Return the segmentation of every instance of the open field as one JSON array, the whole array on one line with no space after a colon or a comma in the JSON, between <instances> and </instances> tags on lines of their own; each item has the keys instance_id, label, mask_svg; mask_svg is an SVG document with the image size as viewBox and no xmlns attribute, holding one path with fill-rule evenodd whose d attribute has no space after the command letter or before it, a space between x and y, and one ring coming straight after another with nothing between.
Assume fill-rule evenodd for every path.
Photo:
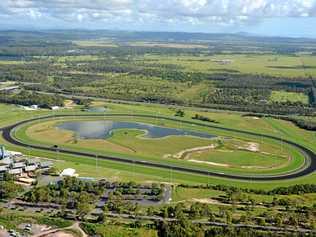
<instances>
[{"instance_id":1,"label":"open field","mask_svg":"<svg viewBox=\"0 0 316 237\"><path fill-rule=\"evenodd\" d=\"M18 229L19 225L23 224L24 223L30 223L46 225L52 227L62 228L70 226L72 223L72 221L66 220L64 220L60 218L55 219L53 218L47 217L47 215L36 213L20 212L8 210L1 210L0 221L0 225L1 225L8 229Z\"/></svg>"},{"instance_id":2,"label":"open field","mask_svg":"<svg viewBox=\"0 0 316 237\"><path fill-rule=\"evenodd\" d=\"M303 104L307 104L309 103L309 99L308 96L302 93L289 92L283 91L272 91L272 93L270 99L271 101L276 102L281 102L279 103L286 102L300 102Z\"/></svg>"},{"instance_id":3,"label":"open field","mask_svg":"<svg viewBox=\"0 0 316 237\"><path fill-rule=\"evenodd\" d=\"M214 154L215 160L212 164L212 156L206 161L200 158L188 158L177 157L177 153L192 148L214 145L216 141L191 137L185 137L175 136L159 139L145 139L138 136L144 133L133 130L120 130L113 133L112 137L103 142L102 140L85 140L79 139L74 142L74 135L68 132L64 132L44 123L29 127L28 126L18 129L15 133L16 137L28 143L51 145L58 144L59 147L71 148L73 150L87 151L110 155L118 155L130 159L143 160L161 163L192 167L205 170L213 170L244 174L248 173L253 174L259 173L264 174L276 174L286 172L300 168L303 164L304 158L292 148L285 145L276 143L270 141L266 144L262 138L262 146L264 149L260 151L259 146L254 150L246 143L238 140L234 141L237 144L233 145L231 140L225 144L226 151L222 151L222 148L216 150L217 154ZM129 121L146 122L150 124L159 124L163 123L163 126L169 126L178 128L179 124L166 120L162 121L158 119L139 118L128 118ZM228 136L234 136L231 132L212 131L212 129L206 129L210 130L210 134L218 134ZM204 128L194 127L184 124L181 129L195 130L198 131ZM240 136L245 138L252 139L251 136ZM250 157L243 161L242 158L244 157ZM223 156L223 161L217 158ZM286 146L290 153L286 153ZM239 151L231 153L234 149ZM61 124L62 120L56 120ZM115 116L110 118L115 120ZM229 158L232 153L232 159ZM62 138L61 142L58 137Z\"/></svg>"},{"instance_id":4,"label":"open field","mask_svg":"<svg viewBox=\"0 0 316 237\"><path fill-rule=\"evenodd\" d=\"M189 106L280 115L303 114L309 116L315 114L313 89L314 85L313 78L316 74L316 42L308 39L275 39L234 35L216 35L184 34L162 32L158 34L125 32L89 32L72 34L66 31L56 35L45 32L30 33L20 32L6 32L2 37L16 40L5 40L2 45L3 53L0 58L2 80L18 82L22 91L10 94L0 93L0 102L16 102L23 90L91 96L108 99ZM34 103L34 97L24 97L24 103ZM30 38L26 45L23 40L26 36Z\"/></svg>"},{"instance_id":5,"label":"open field","mask_svg":"<svg viewBox=\"0 0 316 237\"><path fill-rule=\"evenodd\" d=\"M39 151L29 148L23 148L6 143L3 139L0 139L1 144L5 144L8 149L19 151L31 156L44 157L52 160L55 162L55 166L60 170L62 170L66 167L70 167L76 169L81 176L87 177L87 176L99 178L106 178L113 181L128 181L133 180L137 182L144 182L145 179L148 182L164 182L178 184L182 183L193 184L215 184L232 185L238 187L261 189L269 190L275 187L286 186L297 184L304 184L308 183L313 184L316 177L316 174L291 180L283 181L259 182L239 181L209 177L179 172L171 170L166 170L146 167L137 165L133 166L119 163L102 160L93 160L78 156L59 154L55 152Z\"/></svg>"},{"instance_id":6,"label":"open field","mask_svg":"<svg viewBox=\"0 0 316 237\"><path fill-rule=\"evenodd\" d=\"M129 43L130 46L139 47L153 47L170 48L187 49L193 49L198 48L203 49L207 49L208 47L207 45L199 44L180 43L168 43L150 42L132 42L134 43Z\"/></svg>"},{"instance_id":7,"label":"open field","mask_svg":"<svg viewBox=\"0 0 316 237\"><path fill-rule=\"evenodd\" d=\"M316 141L316 136L315 132L303 130L299 128L290 122L286 121L269 118L242 117L243 113L213 110L208 111L201 109L185 108L185 114L183 119L191 121L191 117L197 113L215 120L219 122L218 126L221 126L235 128L246 131L250 131L265 134L270 134L279 137L283 137L295 141L316 151L314 144ZM100 101L92 103L96 106L106 106L111 113L119 113L123 112L133 114L151 114L167 116L174 116L177 107L169 106L139 104L133 104L111 103ZM16 106L0 104L0 123L1 127L29 118L52 114L56 114L56 112L47 110L27 111ZM76 107L71 110L64 110L57 112L58 114L71 112L75 116L81 114L80 107ZM304 117L304 119L309 119L313 120L316 118L310 117ZM181 126L185 126L182 123Z\"/></svg>"},{"instance_id":8,"label":"open field","mask_svg":"<svg viewBox=\"0 0 316 237\"><path fill-rule=\"evenodd\" d=\"M73 43L79 46L84 47L118 47L118 45L114 43L109 40L80 40L78 41L73 41Z\"/></svg>"},{"instance_id":9,"label":"open field","mask_svg":"<svg viewBox=\"0 0 316 237\"><path fill-rule=\"evenodd\" d=\"M288 77L292 78L299 77L306 77L306 71L309 75L316 76L316 56L308 55L291 56L271 54L253 54L249 55L245 54L231 54L224 54L209 56L194 57L190 56L174 57L170 56L166 57L149 55L145 57L148 61L153 60L162 64L168 64L181 66L188 71L217 73L220 72L231 72L249 74L261 74L279 77ZM303 60L306 69L301 65Z\"/></svg>"},{"instance_id":10,"label":"open field","mask_svg":"<svg viewBox=\"0 0 316 237\"><path fill-rule=\"evenodd\" d=\"M28 154L50 158L57 160L56 165L61 169L67 167L74 167L82 176L109 177L114 180L130 180L143 181L141 180L181 183L201 183L230 184L242 187L246 187L263 188L267 189L281 185L285 186L297 183L313 183L314 175L310 175L305 177L287 181L271 182L252 182L234 181L210 177L206 177L190 174L191 175L184 174L174 171L165 171L161 169L148 168L135 165L133 169L128 165L108 161L98 160L96 169L96 160L85 159L81 157L72 156L61 154L56 155L54 152L48 152L38 151L31 149L20 148L7 144L9 148L22 151ZM315 133L306 131L298 128L289 122L267 118L257 119L243 117L239 113L219 111L211 112L198 112L212 118L220 122L220 126L232 127L244 130L260 132L264 134L272 134L276 136L282 136L302 144L315 150L314 143L316 139ZM97 102L95 106L101 106L105 105L112 113L119 113L121 112L150 114L159 111L159 114L169 116L174 114L173 107L153 105L134 105ZM17 121L36 116L53 113L50 111L28 111L12 106L2 105L1 126L11 124ZM196 111L187 108L184 120L188 120ZM79 109L75 107L73 111L74 115L81 113ZM181 128L185 128L185 124L181 124ZM154 121L149 121L151 122L160 124ZM2 143L6 143L2 139ZM62 111L57 113L63 113Z\"/></svg>"},{"instance_id":11,"label":"open field","mask_svg":"<svg viewBox=\"0 0 316 237\"><path fill-rule=\"evenodd\" d=\"M129 237L157 237L157 231L143 228L130 228L122 226L116 225L103 225L99 224L101 225L94 225L95 229L94 231L98 234L102 236L120 237L124 236ZM88 225L83 225L86 226L90 226Z\"/></svg>"},{"instance_id":12,"label":"open field","mask_svg":"<svg viewBox=\"0 0 316 237\"><path fill-rule=\"evenodd\" d=\"M192 202L196 201L201 202L208 202L219 207L227 205L227 204L216 201L227 194L227 192L218 190L215 190L211 188L203 188L181 187L176 187L173 192L173 197L172 199L174 203L181 202ZM314 193L298 195L294 194L288 195L272 195L258 194L248 193L241 197L243 199L249 198L247 199L253 199L256 203L273 202L273 199L282 199L286 198L291 203L295 203L295 205L306 205L312 207L316 202L316 198L315 200L316 195Z\"/></svg>"}]
</instances>

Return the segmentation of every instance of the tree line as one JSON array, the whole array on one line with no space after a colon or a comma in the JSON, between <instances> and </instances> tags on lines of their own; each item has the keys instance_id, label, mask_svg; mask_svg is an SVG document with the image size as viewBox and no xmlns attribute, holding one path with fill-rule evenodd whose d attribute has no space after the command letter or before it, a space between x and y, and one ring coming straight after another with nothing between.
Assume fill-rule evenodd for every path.
<instances>
[{"instance_id":1,"label":"tree line","mask_svg":"<svg viewBox=\"0 0 316 237\"><path fill-rule=\"evenodd\" d=\"M55 95L46 95L28 91L22 90L24 91L22 91L18 93L9 94L6 92L0 92L0 102L2 103L15 104L27 106L36 105L43 108L50 108L53 106L63 106L64 104L64 100L61 96Z\"/></svg>"}]
</instances>

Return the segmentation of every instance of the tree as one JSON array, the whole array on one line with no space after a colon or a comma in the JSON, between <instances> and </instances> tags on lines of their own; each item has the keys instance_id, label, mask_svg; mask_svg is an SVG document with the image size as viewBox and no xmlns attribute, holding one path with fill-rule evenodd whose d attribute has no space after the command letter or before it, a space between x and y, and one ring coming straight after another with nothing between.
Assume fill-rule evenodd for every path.
<instances>
[{"instance_id":1,"label":"tree","mask_svg":"<svg viewBox=\"0 0 316 237\"><path fill-rule=\"evenodd\" d=\"M21 186L17 184L16 184L11 180L9 181L1 181L0 184L0 199L6 199L15 197L17 194L23 190Z\"/></svg>"},{"instance_id":2,"label":"tree","mask_svg":"<svg viewBox=\"0 0 316 237\"><path fill-rule=\"evenodd\" d=\"M231 224L232 222L232 212L228 210L225 211L225 216L226 222L227 224Z\"/></svg>"},{"instance_id":3,"label":"tree","mask_svg":"<svg viewBox=\"0 0 316 237\"><path fill-rule=\"evenodd\" d=\"M82 218L86 215L92 210L92 206L88 203L84 202L79 202L77 206L77 213L80 218Z\"/></svg>"},{"instance_id":4,"label":"tree","mask_svg":"<svg viewBox=\"0 0 316 237\"><path fill-rule=\"evenodd\" d=\"M276 226L281 227L283 223L283 216L279 214L279 215L276 216L275 221Z\"/></svg>"},{"instance_id":5,"label":"tree","mask_svg":"<svg viewBox=\"0 0 316 237\"><path fill-rule=\"evenodd\" d=\"M175 116L182 117L184 117L185 113L184 111L179 109L179 110L176 111Z\"/></svg>"}]
</instances>

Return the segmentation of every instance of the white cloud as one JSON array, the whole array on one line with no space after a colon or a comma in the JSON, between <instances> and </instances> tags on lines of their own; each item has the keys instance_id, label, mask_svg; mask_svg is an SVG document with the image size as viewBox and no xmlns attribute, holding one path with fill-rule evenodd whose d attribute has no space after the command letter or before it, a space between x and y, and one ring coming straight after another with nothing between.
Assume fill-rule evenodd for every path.
<instances>
[{"instance_id":1,"label":"white cloud","mask_svg":"<svg viewBox=\"0 0 316 237\"><path fill-rule=\"evenodd\" d=\"M140 23L160 22L171 23L186 22L193 25L201 23L206 24L227 24L250 23L260 21L260 19L275 17L309 17L316 16L316 0L0 0L0 15L11 15L15 17L36 19L43 18L52 18L61 19L67 22L102 21L118 21Z\"/></svg>"}]
</instances>

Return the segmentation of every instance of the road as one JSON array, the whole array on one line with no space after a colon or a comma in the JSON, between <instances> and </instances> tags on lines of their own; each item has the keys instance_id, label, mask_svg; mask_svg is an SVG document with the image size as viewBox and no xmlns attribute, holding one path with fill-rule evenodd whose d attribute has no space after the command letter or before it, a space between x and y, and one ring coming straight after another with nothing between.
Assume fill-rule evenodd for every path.
<instances>
[{"instance_id":1,"label":"road","mask_svg":"<svg viewBox=\"0 0 316 237\"><path fill-rule=\"evenodd\" d=\"M305 165L301 169L288 173L278 175L244 176L226 173L222 173L205 170L196 169L178 166L153 162L144 160L136 160L112 156L108 156L85 152L76 151L63 148L48 147L48 146L33 144L28 144L17 139L12 135L13 131L18 127L27 123L37 121L44 119L62 118L73 117L73 113L68 115L53 115L37 118L33 118L28 120L22 121L8 127L0 128L3 134L3 138L8 142L15 145L24 147L56 152L84 157L94 159L96 158L106 160L115 161L123 163L139 165L148 167L165 169L175 171L197 174L202 175L241 180L258 181L271 181L293 179L313 173L316 169L316 154L308 148L294 142L269 135L260 134L252 132L216 126L193 121L187 121L169 117L148 115L126 114L94 114L76 115L76 118L81 117L99 117L101 118L118 116L123 117L138 117L145 118L162 119L176 122L180 122L183 124L187 124L217 129L230 132L235 132L247 135L258 136L263 138L267 138L293 146L305 156Z\"/></svg>"}]
</instances>

